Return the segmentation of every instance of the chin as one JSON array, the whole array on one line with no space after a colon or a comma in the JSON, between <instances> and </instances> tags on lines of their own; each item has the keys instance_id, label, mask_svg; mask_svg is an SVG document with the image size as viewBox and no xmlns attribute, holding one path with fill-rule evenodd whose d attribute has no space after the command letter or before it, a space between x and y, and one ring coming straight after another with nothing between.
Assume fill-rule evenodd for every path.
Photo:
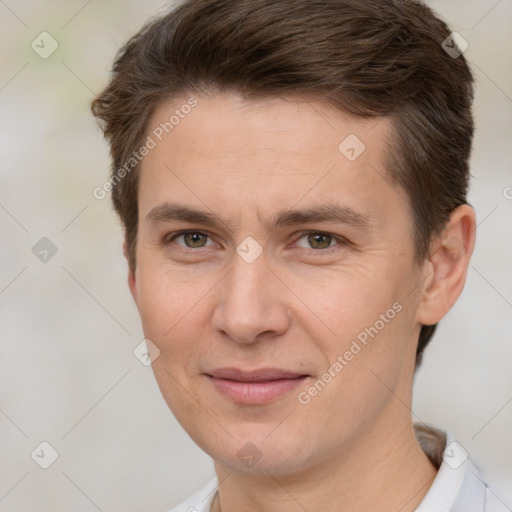
<instances>
[{"instance_id":1,"label":"chin","mask_svg":"<svg viewBox=\"0 0 512 512\"><path fill-rule=\"evenodd\" d=\"M251 429L245 434L239 430L233 437L228 439L224 438L222 442L204 438L200 439L194 438L196 443L217 462L240 474L268 476L270 474L276 476L287 476L292 475L307 468L312 459L304 449L304 445L309 443L301 443L299 439L293 437L283 430L279 436L268 435L269 429L262 430L260 426L260 432L256 434L255 429Z\"/></svg>"}]
</instances>

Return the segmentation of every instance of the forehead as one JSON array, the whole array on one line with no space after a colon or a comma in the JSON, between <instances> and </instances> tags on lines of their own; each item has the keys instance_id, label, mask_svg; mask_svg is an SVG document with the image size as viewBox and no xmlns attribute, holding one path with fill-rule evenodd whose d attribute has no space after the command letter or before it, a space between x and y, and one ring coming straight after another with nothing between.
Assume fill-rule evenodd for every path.
<instances>
[{"instance_id":1,"label":"forehead","mask_svg":"<svg viewBox=\"0 0 512 512\"><path fill-rule=\"evenodd\" d=\"M214 155L234 158L267 159L271 152L288 153L287 157L293 162L293 154L300 158L318 158L343 155L354 162L360 152L368 159L378 159L391 125L387 119L356 117L317 99L307 99L295 96L256 100L247 100L236 93L194 98L198 105L192 108L186 107L191 97L185 97L160 105L150 122L149 133L156 132L157 142L168 142L172 139L179 150L175 159L183 156L209 159ZM340 152L339 144L350 134L356 154ZM249 166L239 169L239 174L250 170ZM180 116L172 115L183 111Z\"/></svg>"},{"instance_id":2,"label":"forehead","mask_svg":"<svg viewBox=\"0 0 512 512\"><path fill-rule=\"evenodd\" d=\"M244 211L269 212L291 207L299 202L306 207L321 201L343 203L364 214L379 216L397 208L397 190L390 184L385 167L386 142L391 128L389 119L354 117L318 100L295 98L277 98L268 100L248 101L235 94L193 97L196 104L193 108L184 107L193 103L188 96L160 105L151 120L147 134L156 143L142 163L139 196L139 210L142 218L155 204L173 200L178 196L195 205L212 209L222 206L226 214L239 215L241 205Z\"/></svg>"}]
</instances>

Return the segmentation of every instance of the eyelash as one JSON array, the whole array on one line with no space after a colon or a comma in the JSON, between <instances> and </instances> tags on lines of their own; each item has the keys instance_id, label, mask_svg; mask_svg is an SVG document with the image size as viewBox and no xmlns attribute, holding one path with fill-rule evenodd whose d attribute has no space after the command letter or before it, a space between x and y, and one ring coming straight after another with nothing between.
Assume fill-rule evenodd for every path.
<instances>
[{"instance_id":1,"label":"eyelash","mask_svg":"<svg viewBox=\"0 0 512 512\"><path fill-rule=\"evenodd\" d=\"M334 235L330 233L321 231L308 231L301 234L301 236L294 242L296 243L303 238L312 235L320 235L330 237L336 242L335 244L323 249L309 248L315 252L327 253L339 245L342 246L348 244L348 241L342 237ZM179 237L188 234L197 234L208 237L210 241L212 239L208 233L198 230L183 230L178 232L167 235L164 240L165 245L169 244ZM191 248L184 245L179 245L182 249L187 250L194 251L198 249L202 249L207 247ZM303 249L305 248L301 247L299 248Z\"/></svg>"}]
</instances>

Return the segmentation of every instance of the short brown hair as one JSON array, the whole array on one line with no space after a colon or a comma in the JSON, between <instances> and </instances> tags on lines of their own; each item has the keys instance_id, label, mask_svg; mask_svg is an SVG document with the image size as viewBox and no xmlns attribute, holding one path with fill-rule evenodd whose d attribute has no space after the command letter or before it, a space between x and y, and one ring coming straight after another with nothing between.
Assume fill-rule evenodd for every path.
<instances>
[{"instance_id":1,"label":"short brown hair","mask_svg":"<svg viewBox=\"0 0 512 512\"><path fill-rule=\"evenodd\" d=\"M391 182L403 188L410 202L414 219L415 256L419 262L428 257L433 236L439 234L454 209L466 201L469 178L469 159L474 128L471 110L473 95L473 76L462 54L453 59L442 47L443 41L449 41L450 29L426 5L414 0L186 0L168 13L149 22L121 48L115 60L109 85L92 102L92 111L99 120L111 148L113 176L140 146L149 128L149 121L156 109L164 102L182 95L234 91L249 99L268 98L293 94L313 95L355 115L371 117L388 116L394 126L386 166ZM134 269L138 222L137 190L139 170L137 166L122 179L112 183L113 204L124 226L130 266ZM416 366L420 364L423 352L437 325L422 326L417 349Z\"/></svg>"}]
</instances>

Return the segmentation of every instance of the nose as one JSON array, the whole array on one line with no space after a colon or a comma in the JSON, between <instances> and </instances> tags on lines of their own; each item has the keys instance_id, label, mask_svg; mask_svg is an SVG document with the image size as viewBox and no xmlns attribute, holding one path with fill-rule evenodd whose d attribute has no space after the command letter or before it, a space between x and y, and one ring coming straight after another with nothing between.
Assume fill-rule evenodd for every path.
<instances>
[{"instance_id":1,"label":"nose","mask_svg":"<svg viewBox=\"0 0 512 512\"><path fill-rule=\"evenodd\" d=\"M222 286L213 316L213 325L214 329L228 336L233 340L239 343L248 344L285 334L290 324L290 314L288 306L286 289L267 264L267 261L263 254L250 264L235 253L233 267L222 282Z\"/></svg>"}]
</instances>

